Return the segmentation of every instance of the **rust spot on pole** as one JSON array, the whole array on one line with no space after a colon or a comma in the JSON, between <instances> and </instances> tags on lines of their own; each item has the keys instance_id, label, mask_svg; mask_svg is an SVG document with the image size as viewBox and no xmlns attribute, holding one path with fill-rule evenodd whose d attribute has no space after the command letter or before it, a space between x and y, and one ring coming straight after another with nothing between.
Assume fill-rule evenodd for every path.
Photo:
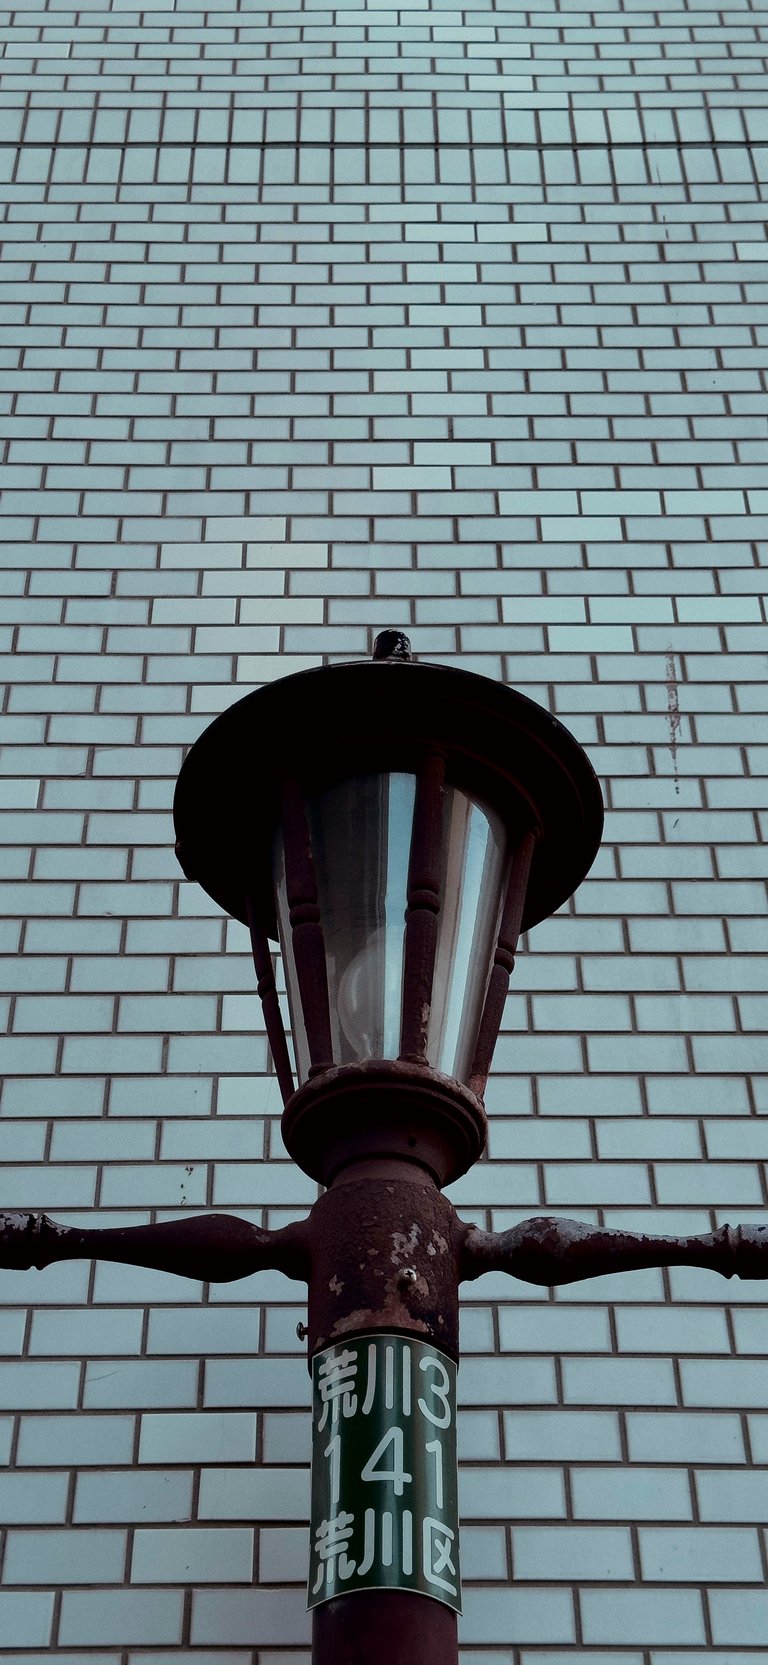
<instances>
[{"instance_id":1,"label":"rust spot on pole","mask_svg":"<svg viewBox=\"0 0 768 1665\"><path fill-rule=\"evenodd\" d=\"M309 1305L310 1354L345 1336L377 1329L409 1333L430 1339L453 1357L458 1357L458 1257L465 1232L450 1203L424 1173L402 1164L403 1177L340 1178L313 1208L311 1219L312 1264Z\"/></svg>"}]
</instances>

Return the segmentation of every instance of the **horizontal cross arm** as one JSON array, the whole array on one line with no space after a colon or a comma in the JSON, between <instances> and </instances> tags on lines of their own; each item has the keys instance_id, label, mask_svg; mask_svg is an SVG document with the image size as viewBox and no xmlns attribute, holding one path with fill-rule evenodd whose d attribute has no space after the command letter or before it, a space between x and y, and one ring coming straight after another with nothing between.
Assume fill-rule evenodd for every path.
<instances>
[{"instance_id":1,"label":"horizontal cross arm","mask_svg":"<svg viewBox=\"0 0 768 1665\"><path fill-rule=\"evenodd\" d=\"M503 1271L529 1283L547 1286L561 1285L618 1272L671 1265L692 1265L710 1269L724 1276L755 1280L768 1278L768 1226L724 1226L711 1233L694 1236L664 1236L593 1227L566 1218L545 1217L526 1220L506 1232L492 1234L471 1227L463 1242L461 1278L468 1282L488 1271Z\"/></svg>"},{"instance_id":2,"label":"horizontal cross arm","mask_svg":"<svg viewBox=\"0 0 768 1665\"><path fill-rule=\"evenodd\" d=\"M149 1225L107 1229L83 1229L62 1225L45 1215L19 1211L0 1213L0 1268L22 1269L43 1268L56 1261L95 1258L156 1269L203 1281L230 1282L265 1268L276 1269L295 1279L305 1279L309 1268L304 1223L294 1223L278 1231L267 1231L231 1215L213 1214Z\"/></svg>"}]
</instances>

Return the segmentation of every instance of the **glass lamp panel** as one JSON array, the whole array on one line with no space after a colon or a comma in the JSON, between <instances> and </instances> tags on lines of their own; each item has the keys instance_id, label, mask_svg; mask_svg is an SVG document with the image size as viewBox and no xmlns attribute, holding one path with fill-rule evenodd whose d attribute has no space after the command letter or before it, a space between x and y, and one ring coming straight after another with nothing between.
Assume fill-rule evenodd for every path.
<instances>
[{"instance_id":1,"label":"glass lamp panel","mask_svg":"<svg viewBox=\"0 0 768 1665\"><path fill-rule=\"evenodd\" d=\"M282 838L279 834L275 840L273 855L273 872L276 902L277 925L283 963L296 1077L300 1084L308 1078L311 1061L306 1029L303 1020L289 914L284 846Z\"/></svg>"},{"instance_id":2,"label":"glass lamp panel","mask_svg":"<svg viewBox=\"0 0 768 1665\"><path fill-rule=\"evenodd\" d=\"M508 867L506 830L500 817L489 808L468 798L454 787L445 788L441 857L441 903L427 1054L430 1066L462 1081L468 1081L500 920Z\"/></svg>"},{"instance_id":3,"label":"glass lamp panel","mask_svg":"<svg viewBox=\"0 0 768 1665\"><path fill-rule=\"evenodd\" d=\"M306 802L325 951L334 1064L351 1064L374 1058L396 1058L399 1051L407 880L415 795L415 776L403 774L377 774L343 781ZM282 839L277 840L275 852L275 875L279 932L284 955L298 1078L306 1081L310 1063L291 942Z\"/></svg>"}]
</instances>

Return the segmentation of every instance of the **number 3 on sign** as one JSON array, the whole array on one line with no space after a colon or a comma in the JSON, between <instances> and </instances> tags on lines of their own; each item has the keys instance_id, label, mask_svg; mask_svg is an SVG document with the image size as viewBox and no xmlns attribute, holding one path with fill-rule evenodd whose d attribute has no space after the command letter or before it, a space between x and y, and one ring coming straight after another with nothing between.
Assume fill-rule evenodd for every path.
<instances>
[{"instance_id":1,"label":"number 3 on sign","mask_svg":"<svg viewBox=\"0 0 768 1665\"><path fill-rule=\"evenodd\" d=\"M388 1430L378 1443L361 1473L361 1479L366 1482L379 1481L392 1481L396 1497L402 1497L405 1483L412 1482L412 1475L404 1470L404 1438L402 1429L396 1426ZM378 1466L391 1445L392 1455L390 1467Z\"/></svg>"},{"instance_id":2,"label":"number 3 on sign","mask_svg":"<svg viewBox=\"0 0 768 1665\"><path fill-rule=\"evenodd\" d=\"M441 1360L431 1357L421 1358L419 1367L422 1372L429 1370L436 1372L440 1376L440 1381L432 1381L425 1384L427 1391L431 1392L438 1401L441 1408L439 1413L427 1404L424 1398L418 1398L418 1406L424 1417L436 1427L448 1428L451 1424L450 1381L447 1370Z\"/></svg>"}]
</instances>

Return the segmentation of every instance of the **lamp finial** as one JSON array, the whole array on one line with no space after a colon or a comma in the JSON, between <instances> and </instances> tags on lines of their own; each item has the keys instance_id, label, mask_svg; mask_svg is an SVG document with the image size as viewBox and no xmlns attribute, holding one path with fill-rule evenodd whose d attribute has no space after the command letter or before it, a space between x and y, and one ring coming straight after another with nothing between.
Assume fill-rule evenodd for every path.
<instances>
[{"instance_id":1,"label":"lamp finial","mask_svg":"<svg viewBox=\"0 0 768 1665\"><path fill-rule=\"evenodd\" d=\"M393 660L409 661L413 658L410 641L407 635L398 630L388 629L377 634L374 642L373 661Z\"/></svg>"}]
</instances>

